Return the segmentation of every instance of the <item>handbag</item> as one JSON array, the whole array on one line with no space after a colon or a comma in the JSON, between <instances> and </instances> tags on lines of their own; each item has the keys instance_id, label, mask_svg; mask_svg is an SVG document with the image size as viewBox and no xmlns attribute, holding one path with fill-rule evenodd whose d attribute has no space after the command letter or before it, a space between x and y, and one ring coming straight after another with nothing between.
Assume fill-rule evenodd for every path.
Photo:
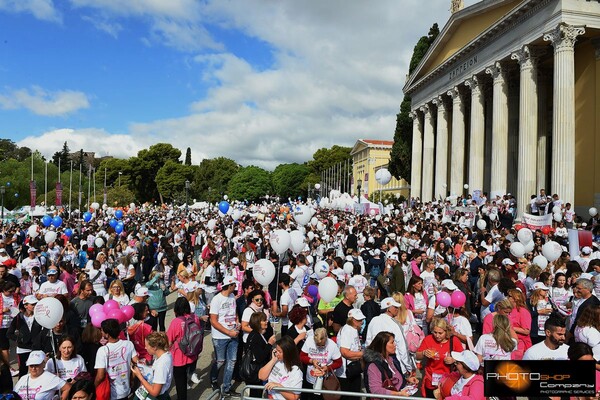
<instances>
[{"instance_id":1,"label":"handbag","mask_svg":"<svg viewBox=\"0 0 600 400\"><path fill-rule=\"evenodd\" d=\"M424 339L425 335L422 329L415 323L410 325L410 326L405 335L408 349L411 353L416 353L421 344Z\"/></svg>"},{"instance_id":2,"label":"handbag","mask_svg":"<svg viewBox=\"0 0 600 400\"><path fill-rule=\"evenodd\" d=\"M243 381L247 383L259 383L258 374L260 367L256 362L254 355L250 349L247 349L244 353L240 365L239 374Z\"/></svg>"},{"instance_id":3,"label":"handbag","mask_svg":"<svg viewBox=\"0 0 600 400\"><path fill-rule=\"evenodd\" d=\"M109 368L109 355L110 351L107 344L106 346L107 353L106 358L106 365L104 378L100 384L95 388L96 400L111 400L111 389L110 380L108 372Z\"/></svg>"},{"instance_id":4,"label":"handbag","mask_svg":"<svg viewBox=\"0 0 600 400\"><path fill-rule=\"evenodd\" d=\"M339 380L333 372L329 372L326 376L323 381L323 389L333 391L340 391L341 386ZM330 394L322 393L323 400L339 400L341 397L341 395L334 394Z\"/></svg>"},{"instance_id":5,"label":"handbag","mask_svg":"<svg viewBox=\"0 0 600 400\"><path fill-rule=\"evenodd\" d=\"M361 362L359 359L358 361L354 361L346 363L346 367L345 374L347 379L353 379L359 377L363 371L363 367Z\"/></svg>"}]
</instances>

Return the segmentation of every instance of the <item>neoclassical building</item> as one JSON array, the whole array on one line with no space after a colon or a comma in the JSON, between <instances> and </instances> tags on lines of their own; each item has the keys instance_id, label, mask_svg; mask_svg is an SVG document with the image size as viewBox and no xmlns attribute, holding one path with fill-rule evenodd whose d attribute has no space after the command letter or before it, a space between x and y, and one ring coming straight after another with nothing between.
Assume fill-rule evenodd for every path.
<instances>
[{"instance_id":1,"label":"neoclassical building","mask_svg":"<svg viewBox=\"0 0 600 400\"><path fill-rule=\"evenodd\" d=\"M600 205L600 157L595 157L600 151L600 0L483 0L452 15L422 61L407 81L404 90L412 98L413 137L411 195L426 200L462 193L467 183L470 192L479 189L492 195L510 193L516 194L520 215L526 208L532 195L544 187L547 193L557 193L563 201L573 203L578 213L587 215L587 208Z\"/></svg>"}]
</instances>

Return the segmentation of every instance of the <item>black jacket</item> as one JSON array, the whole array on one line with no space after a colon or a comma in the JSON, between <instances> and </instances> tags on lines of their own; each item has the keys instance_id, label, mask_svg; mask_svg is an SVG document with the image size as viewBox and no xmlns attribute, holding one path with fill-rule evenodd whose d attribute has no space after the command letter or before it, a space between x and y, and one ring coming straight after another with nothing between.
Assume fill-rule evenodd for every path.
<instances>
[{"instance_id":1,"label":"black jacket","mask_svg":"<svg viewBox=\"0 0 600 400\"><path fill-rule=\"evenodd\" d=\"M251 351L254 357L255 363L257 365L261 368L268 363L272 356L272 346L265 340L261 334L253 330L248 336L244 349L246 351ZM260 383L258 382L246 382L247 384L252 383Z\"/></svg>"},{"instance_id":2,"label":"black jacket","mask_svg":"<svg viewBox=\"0 0 600 400\"><path fill-rule=\"evenodd\" d=\"M29 328L23 317L22 311L11 321L11 323L7 332L7 336L10 340L15 341L18 347L25 349L29 349L33 350L34 342L41 332L43 328L34 319L31 330Z\"/></svg>"}]
</instances>

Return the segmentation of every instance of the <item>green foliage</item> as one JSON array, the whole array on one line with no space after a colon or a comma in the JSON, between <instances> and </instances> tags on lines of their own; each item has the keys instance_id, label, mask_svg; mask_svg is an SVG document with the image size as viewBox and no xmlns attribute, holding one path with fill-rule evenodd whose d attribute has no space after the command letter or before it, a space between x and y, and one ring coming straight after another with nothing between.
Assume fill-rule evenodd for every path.
<instances>
[{"instance_id":1,"label":"green foliage","mask_svg":"<svg viewBox=\"0 0 600 400\"><path fill-rule=\"evenodd\" d=\"M189 146L186 151L185 160L184 164L188 166L190 166L192 165L191 158L191 149Z\"/></svg>"},{"instance_id":2,"label":"green foliage","mask_svg":"<svg viewBox=\"0 0 600 400\"><path fill-rule=\"evenodd\" d=\"M405 95L400 107L400 112L397 116L397 122L394 135L394 143L390 157L390 162L388 167L391 174L398 179L403 178L409 181L411 177L412 141L412 121L409 116L411 104L411 96ZM421 61L439 34L439 28L436 22L430 29L428 35L421 37L415 46L411 59L409 69L409 74L411 74Z\"/></svg>"},{"instance_id":3,"label":"green foliage","mask_svg":"<svg viewBox=\"0 0 600 400\"><path fill-rule=\"evenodd\" d=\"M112 207L119 206L126 206L135 201L135 197L134 193L125 186L115 186L108 189L107 194L107 204ZM99 199L97 195L97 201L102 205L103 198L101 195Z\"/></svg>"},{"instance_id":4,"label":"green foliage","mask_svg":"<svg viewBox=\"0 0 600 400\"><path fill-rule=\"evenodd\" d=\"M65 141L61 150L62 151L55 152L52 158L52 163L57 166L60 164L61 173L66 171L70 169L70 150L68 146L66 141Z\"/></svg>"},{"instance_id":5,"label":"green foliage","mask_svg":"<svg viewBox=\"0 0 600 400\"><path fill-rule=\"evenodd\" d=\"M153 201L159 199L159 193L155 179L160 168L168 161L172 161L176 163L180 163L181 151L175 148L170 144L162 143L158 143L147 149L139 151L137 157L131 157L129 161L132 180L131 185L135 196L140 202Z\"/></svg>"},{"instance_id":6,"label":"green foliage","mask_svg":"<svg viewBox=\"0 0 600 400\"><path fill-rule=\"evenodd\" d=\"M240 168L238 172L233 176L229 182L228 190L229 196L232 200L246 200L250 201L257 200L267 194L271 193L272 189L271 182L271 177L269 172L256 166L247 166L249 167Z\"/></svg>"},{"instance_id":7,"label":"green foliage","mask_svg":"<svg viewBox=\"0 0 600 400\"><path fill-rule=\"evenodd\" d=\"M273 192L280 197L285 198L296 198L299 196L306 197L308 186L304 186L304 181L311 171L306 165L294 163L292 164L280 164L272 173Z\"/></svg>"},{"instance_id":8,"label":"green foliage","mask_svg":"<svg viewBox=\"0 0 600 400\"><path fill-rule=\"evenodd\" d=\"M13 159L19 161L23 161L26 159L31 157L31 150L27 147L18 147L12 140L8 139L0 139L0 160L5 161L9 159Z\"/></svg>"},{"instance_id":9,"label":"green foliage","mask_svg":"<svg viewBox=\"0 0 600 400\"><path fill-rule=\"evenodd\" d=\"M132 171L129 159L105 158L107 159L102 160L97 169L97 181L101 177L102 187L104 183L104 174L106 169L106 182L108 187L115 187L119 186L119 172L121 172L120 182L121 186L129 187L131 180L130 178Z\"/></svg>"},{"instance_id":10,"label":"green foliage","mask_svg":"<svg viewBox=\"0 0 600 400\"><path fill-rule=\"evenodd\" d=\"M199 168L180 164L172 160L167 160L165 164L159 169L156 175L155 181L159 192L162 196L163 200L167 202L174 199L180 193L185 193L185 181L192 181L194 176L194 169Z\"/></svg>"},{"instance_id":11,"label":"green foliage","mask_svg":"<svg viewBox=\"0 0 600 400\"><path fill-rule=\"evenodd\" d=\"M351 159L350 153L351 149L350 147L346 147L335 145L330 148L331 149L323 148L316 151L313 155L313 160L309 161L308 165L312 172L320 176L322 172L339 163Z\"/></svg>"},{"instance_id":12,"label":"green foliage","mask_svg":"<svg viewBox=\"0 0 600 400\"><path fill-rule=\"evenodd\" d=\"M195 173L191 189L191 198L195 198L200 201L216 202L221 200L223 195L228 194L228 189L230 180L238 171L240 167L235 161L224 157L220 157L212 159L203 159Z\"/></svg>"}]
</instances>

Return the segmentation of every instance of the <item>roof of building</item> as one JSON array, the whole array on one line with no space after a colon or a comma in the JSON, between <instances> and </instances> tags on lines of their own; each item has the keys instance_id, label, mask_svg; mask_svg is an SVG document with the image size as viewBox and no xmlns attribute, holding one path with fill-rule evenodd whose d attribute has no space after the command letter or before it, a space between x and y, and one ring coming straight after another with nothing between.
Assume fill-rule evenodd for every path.
<instances>
[{"instance_id":1,"label":"roof of building","mask_svg":"<svg viewBox=\"0 0 600 400\"><path fill-rule=\"evenodd\" d=\"M363 139L361 139L363 142L374 145L385 146L391 146L395 143L393 141L381 140Z\"/></svg>"}]
</instances>

